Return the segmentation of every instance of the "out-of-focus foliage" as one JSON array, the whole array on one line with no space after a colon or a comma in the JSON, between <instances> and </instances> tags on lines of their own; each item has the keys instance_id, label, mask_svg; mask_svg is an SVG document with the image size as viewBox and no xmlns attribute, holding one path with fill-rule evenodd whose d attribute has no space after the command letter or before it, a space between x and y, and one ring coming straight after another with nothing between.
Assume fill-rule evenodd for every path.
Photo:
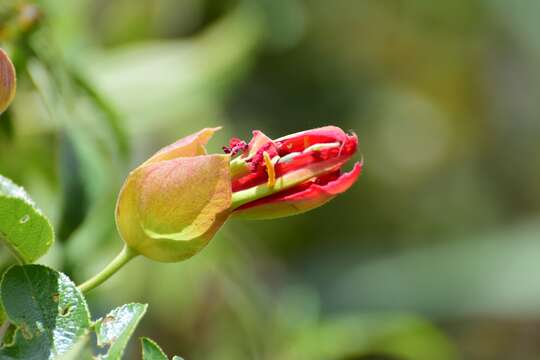
<instances>
[{"instance_id":1,"label":"out-of-focus foliage","mask_svg":"<svg viewBox=\"0 0 540 360\"><path fill-rule=\"evenodd\" d=\"M216 142L226 144L230 135L248 138L250 129L262 129L272 137L332 123L357 132L366 170L352 192L307 215L274 221L229 223L200 255L184 263L168 265L137 259L89 298L93 314L104 315L112 307L129 301L148 302L150 306L139 332L152 338L169 354L180 354L187 359L367 359L379 356L416 359L537 359L540 355L535 328L540 320L538 251L540 200L540 106L536 96L540 87L540 23L534 18L540 8L536 1L460 0L443 2L376 0L258 0L230 1L196 0L5 0L0 3L0 46L10 53L18 73L17 98L0 119L0 172L24 186L58 229L54 248L43 260L81 282L102 267L121 246L114 227L113 210L118 189L127 172L163 145L205 126L225 125ZM138 344L132 344L128 357L140 357ZM6 267L12 259L1 252L0 259Z\"/></svg>"}]
</instances>

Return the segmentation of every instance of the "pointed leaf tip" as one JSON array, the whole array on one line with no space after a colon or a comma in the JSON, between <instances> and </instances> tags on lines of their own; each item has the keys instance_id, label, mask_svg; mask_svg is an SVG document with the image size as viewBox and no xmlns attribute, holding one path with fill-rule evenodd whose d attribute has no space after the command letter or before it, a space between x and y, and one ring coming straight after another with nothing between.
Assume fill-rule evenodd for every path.
<instances>
[{"instance_id":1,"label":"pointed leaf tip","mask_svg":"<svg viewBox=\"0 0 540 360\"><path fill-rule=\"evenodd\" d=\"M149 338L144 337L140 339L142 348L143 356L143 360L168 360L168 358L161 348L160 348L158 344Z\"/></svg>"},{"instance_id":2,"label":"pointed leaf tip","mask_svg":"<svg viewBox=\"0 0 540 360\"><path fill-rule=\"evenodd\" d=\"M167 356L158 344L152 340L146 337L141 337L141 341L143 356L143 360L168 360ZM175 355L171 360L183 360L183 358Z\"/></svg>"}]
</instances>

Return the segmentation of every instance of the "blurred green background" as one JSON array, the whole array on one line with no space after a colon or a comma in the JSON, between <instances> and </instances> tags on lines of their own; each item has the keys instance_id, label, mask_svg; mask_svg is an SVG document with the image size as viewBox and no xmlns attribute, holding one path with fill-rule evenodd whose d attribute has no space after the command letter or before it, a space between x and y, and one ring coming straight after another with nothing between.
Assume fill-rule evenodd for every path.
<instances>
[{"instance_id":1,"label":"blurred green background","mask_svg":"<svg viewBox=\"0 0 540 360\"><path fill-rule=\"evenodd\" d=\"M0 45L13 57L19 75L18 95L8 112L0 116L0 173L23 185L54 223L57 239L54 250L42 260L81 282L105 265L121 247L112 219L116 194L127 172L162 146L205 126L225 126L209 147L218 152L232 135L247 139L254 128L274 137L331 123L357 132L366 170L352 190L323 207L305 215L264 222L230 221L200 255L180 264L160 264L139 258L88 297L94 314L101 315L114 306L133 301L151 304L138 332L159 342L167 353L182 355L188 360L226 359L348 360L540 359L540 21L540 1L460 0L434 2L418 0L254 0L236 1L182 0L0 0ZM135 340L126 359L140 357ZM4 268L11 262L2 249L0 256Z\"/></svg>"}]
</instances>

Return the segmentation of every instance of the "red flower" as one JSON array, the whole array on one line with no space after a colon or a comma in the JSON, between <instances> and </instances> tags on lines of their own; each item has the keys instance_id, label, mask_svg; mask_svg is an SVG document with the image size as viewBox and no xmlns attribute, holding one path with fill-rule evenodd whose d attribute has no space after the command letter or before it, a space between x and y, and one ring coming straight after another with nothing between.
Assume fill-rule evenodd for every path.
<instances>
[{"instance_id":1,"label":"red flower","mask_svg":"<svg viewBox=\"0 0 540 360\"><path fill-rule=\"evenodd\" d=\"M350 172L342 173L341 168L356 153L358 142L356 134L348 135L338 127L329 126L292 134L272 141L260 131L254 131L254 136L241 156L231 161L232 211L233 215L253 219L276 218L301 213L322 205L341 193L345 192L357 180L363 165L358 161Z\"/></svg>"}]
</instances>

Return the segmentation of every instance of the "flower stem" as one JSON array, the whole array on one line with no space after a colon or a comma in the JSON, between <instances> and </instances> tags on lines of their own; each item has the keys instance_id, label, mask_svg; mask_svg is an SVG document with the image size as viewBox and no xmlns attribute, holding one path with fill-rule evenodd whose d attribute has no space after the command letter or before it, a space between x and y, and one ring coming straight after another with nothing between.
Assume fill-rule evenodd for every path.
<instances>
[{"instance_id":1,"label":"flower stem","mask_svg":"<svg viewBox=\"0 0 540 360\"><path fill-rule=\"evenodd\" d=\"M125 245L117 256L100 272L91 278L77 287L84 293L90 291L104 282L109 278L127 263L139 254L137 252Z\"/></svg>"}]
</instances>

